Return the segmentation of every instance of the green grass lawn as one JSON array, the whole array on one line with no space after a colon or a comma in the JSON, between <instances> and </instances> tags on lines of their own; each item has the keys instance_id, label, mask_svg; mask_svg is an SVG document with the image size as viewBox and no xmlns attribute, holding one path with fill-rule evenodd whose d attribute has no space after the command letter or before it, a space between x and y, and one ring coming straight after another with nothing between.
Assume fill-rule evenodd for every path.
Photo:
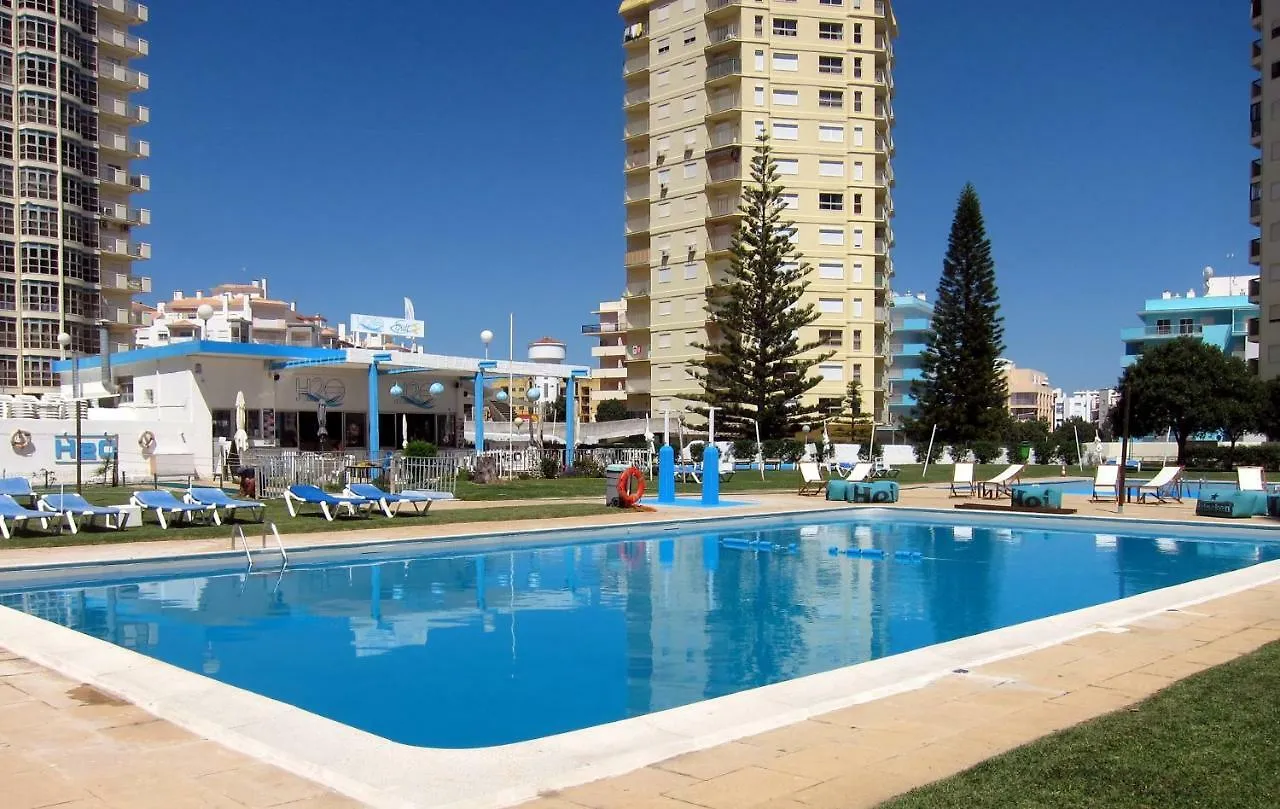
<instances>
[{"instance_id":1,"label":"green grass lawn","mask_svg":"<svg viewBox=\"0 0 1280 809\"><path fill-rule=\"evenodd\" d=\"M1280 644L1272 644L1251 655L1194 676L1127 710L1108 715L1033 743L983 763L959 775L882 804L881 809L1057 809L1061 807L1087 807L1091 809L1275 809L1280 800Z\"/></svg>"},{"instance_id":2,"label":"green grass lawn","mask_svg":"<svg viewBox=\"0 0 1280 809\"><path fill-rule=\"evenodd\" d=\"M312 508L296 518L291 518L282 500L266 500L266 522L274 522L281 534L321 531L346 531L417 525L432 526L461 523L485 523L599 515L618 511L600 504L554 503L518 506L495 504L494 508L479 508L460 510L433 510L417 517L407 511L389 521L378 510L372 518L341 517L329 523ZM221 526L188 525L172 526L167 530L160 528L152 512L141 526L131 525L122 531L83 528L74 536L65 530L58 536L37 530L17 532L9 541L0 540L0 548L15 548L106 544L188 538L230 538L233 526L226 522ZM126 504L134 487L99 487L85 486L83 495L91 502L102 505ZM256 538L261 532L260 524L240 521L247 537Z\"/></svg>"}]
</instances>

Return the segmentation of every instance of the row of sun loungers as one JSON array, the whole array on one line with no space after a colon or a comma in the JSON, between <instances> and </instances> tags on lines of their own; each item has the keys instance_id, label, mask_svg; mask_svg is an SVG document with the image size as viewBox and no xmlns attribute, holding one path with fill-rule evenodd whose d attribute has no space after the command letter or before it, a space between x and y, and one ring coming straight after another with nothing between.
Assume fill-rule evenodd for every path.
<instances>
[{"instance_id":1,"label":"row of sun loungers","mask_svg":"<svg viewBox=\"0 0 1280 809\"><path fill-rule=\"evenodd\" d=\"M83 527L100 527L116 531L126 528L130 513L136 508L144 516L152 512L163 530L176 523L221 525L224 519L234 519L241 513L260 522L264 520L266 506L263 502L235 499L217 487L192 487L178 495L167 489L134 491L127 506L96 506L77 493L37 494L27 478L0 478L0 536L8 540L15 528L28 528L37 523L42 530L64 526L74 535ZM303 505L317 506L328 522L343 513L369 517L376 509L389 518L395 517L408 505L415 514L425 513L434 501L454 498L448 492L386 492L371 484L352 483L339 495L331 494L315 486L297 485L289 487L284 498L291 516L297 517Z\"/></svg>"}]
</instances>

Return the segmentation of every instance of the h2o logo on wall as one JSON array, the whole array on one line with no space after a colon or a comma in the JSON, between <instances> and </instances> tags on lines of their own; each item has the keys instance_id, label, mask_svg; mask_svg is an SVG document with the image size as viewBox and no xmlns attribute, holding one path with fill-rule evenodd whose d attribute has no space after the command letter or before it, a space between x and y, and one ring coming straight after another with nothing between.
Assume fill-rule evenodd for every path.
<instances>
[{"instance_id":1,"label":"h2o logo on wall","mask_svg":"<svg viewBox=\"0 0 1280 809\"><path fill-rule=\"evenodd\" d=\"M327 407L338 407L342 405L345 399L345 385L339 378L325 377L298 377L295 381L296 400L314 402L323 404Z\"/></svg>"},{"instance_id":2,"label":"h2o logo on wall","mask_svg":"<svg viewBox=\"0 0 1280 809\"><path fill-rule=\"evenodd\" d=\"M430 410L434 407L434 397L429 390L431 382L408 382L399 384L404 391L399 398L412 405L421 409Z\"/></svg>"},{"instance_id":3,"label":"h2o logo on wall","mask_svg":"<svg viewBox=\"0 0 1280 809\"><path fill-rule=\"evenodd\" d=\"M81 462L101 462L114 457L117 453L118 436L101 434L99 435L85 435L80 438L79 454ZM76 464L76 438L72 435L58 435L54 439L55 464Z\"/></svg>"}]
</instances>

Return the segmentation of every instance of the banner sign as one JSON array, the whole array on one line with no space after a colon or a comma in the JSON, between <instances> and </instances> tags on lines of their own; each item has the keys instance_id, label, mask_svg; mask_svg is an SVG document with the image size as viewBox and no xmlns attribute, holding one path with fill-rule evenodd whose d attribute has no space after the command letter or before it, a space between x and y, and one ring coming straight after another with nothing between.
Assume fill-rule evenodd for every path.
<instances>
[{"instance_id":1,"label":"banner sign","mask_svg":"<svg viewBox=\"0 0 1280 809\"><path fill-rule=\"evenodd\" d=\"M419 339L425 336L425 321L358 314L352 314L350 321L350 328L353 333L370 334L388 336L405 339Z\"/></svg>"}]
</instances>

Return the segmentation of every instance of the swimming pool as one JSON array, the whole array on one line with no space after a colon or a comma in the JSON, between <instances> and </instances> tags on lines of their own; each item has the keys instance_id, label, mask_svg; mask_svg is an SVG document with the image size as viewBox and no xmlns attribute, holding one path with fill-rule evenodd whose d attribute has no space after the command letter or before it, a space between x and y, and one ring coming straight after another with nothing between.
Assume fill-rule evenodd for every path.
<instances>
[{"instance_id":1,"label":"swimming pool","mask_svg":"<svg viewBox=\"0 0 1280 809\"><path fill-rule=\"evenodd\" d=\"M643 527L576 537L572 544L460 551L438 545L396 549L404 558L373 556L252 574L223 569L177 575L158 569L27 587L6 585L0 603L161 660L405 744L449 748L481 747L533 739L640 715L829 670L1280 558L1280 544L1250 539L1207 540L1181 529L1138 526L1124 535L1045 529L1034 519L901 518L881 511L875 517L848 514L719 521L672 530ZM884 556L844 554L849 547L879 549Z\"/></svg>"}]
</instances>

